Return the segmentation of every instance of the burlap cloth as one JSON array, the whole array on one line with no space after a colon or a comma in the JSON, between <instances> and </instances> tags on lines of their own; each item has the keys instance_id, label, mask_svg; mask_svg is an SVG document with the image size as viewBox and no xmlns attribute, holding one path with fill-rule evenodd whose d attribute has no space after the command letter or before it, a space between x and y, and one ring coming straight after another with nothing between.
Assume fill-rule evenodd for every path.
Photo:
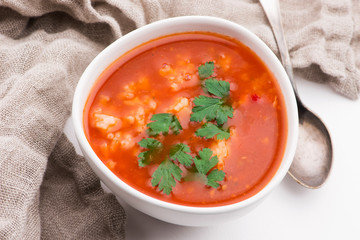
<instances>
[{"instance_id":1,"label":"burlap cloth","mask_svg":"<svg viewBox=\"0 0 360 240\"><path fill-rule=\"evenodd\" d=\"M73 147L63 134L63 127L70 114L73 92L80 75L95 55L113 41L136 28L160 19L183 15L208 15L220 17L236 22L248 28L266 42L275 53L277 50L273 36L261 7L256 1L246 0L196 0L157 0L118 0L79 1L63 0L0 0L0 210L0 239L125 239L124 227L126 220L125 213L112 194L104 194L97 178L82 157L76 155ZM320 1L308 0L285 0L280 3L293 64L299 73L305 74L307 78L329 84L337 91L354 100L359 95L360 61L360 0L324 0Z\"/></svg>"}]
</instances>

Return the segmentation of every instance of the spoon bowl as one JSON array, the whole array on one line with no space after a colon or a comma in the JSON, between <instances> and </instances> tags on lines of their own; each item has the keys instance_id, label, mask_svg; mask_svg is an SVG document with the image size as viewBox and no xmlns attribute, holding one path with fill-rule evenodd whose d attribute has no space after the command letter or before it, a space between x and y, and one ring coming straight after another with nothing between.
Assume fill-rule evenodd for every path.
<instances>
[{"instance_id":1,"label":"spoon bowl","mask_svg":"<svg viewBox=\"0 0 360 240\"><path fill-rule=\"evenodd\" d=\"M288 173L300 184L308 188L315 189L321 187L326 180L330 172L332 164L332 149L331 138L327 129L319 117L318 117L302 105L298 104L299 116L299 136L297 148L293 162Z\"/></svg>"},{"instance_id":2,"label":"spoon bowl","mask_svg":"<svg viewBox=\"0 0 360 240\"><path fill-rule=\"evenodd\" d=\"M306 108L299 97L295 81L294 82L293 72L288 49L285 39L281 20L280 9L278 0L259 0L271 25L280 54L282 63L293 87L297 102L299 119L299 137L296 151L294 159L288 172L290 176L303 186L311 189L315 189L321 187L328 177L331 169L333 156L331 137L326 127L320 118Z\"/></svg>"}]
</instances>

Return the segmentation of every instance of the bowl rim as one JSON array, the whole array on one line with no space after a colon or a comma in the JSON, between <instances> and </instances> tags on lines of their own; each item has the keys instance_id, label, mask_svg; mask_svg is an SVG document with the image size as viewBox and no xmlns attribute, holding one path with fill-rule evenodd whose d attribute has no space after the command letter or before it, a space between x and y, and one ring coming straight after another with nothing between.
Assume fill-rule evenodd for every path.
<instances>
[{"instance_id":1,"label":"bowl rim","mask_svg":"<svg viewBox=\"0 0 360 240\"><path fill-rule=\"evenodd\" d=\"M230 212L247 206L257 202L265 196L277 185L282 181L290 167L296 148L298 132L298 115L296 102L294 93L287 75L282 65L276 56L262 40L244 27L238 24L218 17L202 16L181 16L160 20L141 27L121 37L108 46L95 57L84 71L76 87L73 98L72 115L75 134L82 151L85 151L87 156L86 161L92 161L91 167L96 164L97 169L107 176L111 182L131 196L158 207L185 213L193 213L201 215L206 214L217 214ZM281 91L284 97L286 107L288 124L288 130L283 159L281 164L275 174L265 187L251 197L239 202L220 206L204 207L198 207L182 205L168 202L151 197L133 188L127 184L118 177L109 169L105 165L95 153L92 149L85 135L83 127L83 113L85 104L80 103L82 98L86 98L85 103L87 100L89 92L84 95L83 90L91 76L91 69L95 67L115 49L124 42L142 35L145 30L149 31L154 28L159 28L173 25L174 24L189 24L192 22L201 22L207 25L218 24L231 28L235 31L240 33L253 41L274 63L280 77L284 81L281 87ZM119 55L118 58L134 48L126 49L125 53ZM98 75L92 84L91 89L99 75ZM267 65L263 59L259 56L266 66ZM273 70L268 67L271 72L275 74ZM277 76L278 85L281 85L279 81ZM161 36L172 34L170 31L169 33ZM101 69L101 73L107 69ZM207 33L213 31L203 31ZM256 55L255 50L251 49ZM292 158L285 161L284 160L288 158ZM147 39L145 42L151 41ZM286 91L288 96L285 96Z\"/></svg>"}]
</instances>

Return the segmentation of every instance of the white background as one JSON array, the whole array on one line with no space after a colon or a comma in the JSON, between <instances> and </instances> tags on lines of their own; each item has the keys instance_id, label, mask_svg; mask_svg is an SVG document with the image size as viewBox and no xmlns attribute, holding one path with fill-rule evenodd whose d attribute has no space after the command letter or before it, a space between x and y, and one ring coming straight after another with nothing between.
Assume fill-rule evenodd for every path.
<instances>
[{"instance_id":1,"label":"white background","mask_svg":"<svg viewBox=\"0 0 360 240\"><path fill-rule=\"evenodd\" d=\"M216 226L206 227L184 227L163 222L148 216L128 206L120 200L127 213L128 217L126 232L128 240L158 240L167 239L176 240L183 239L190 240L199 239L214 240L239 239L243 240L284 239L300 240L309 239L327 240L344 239L360 239L360 104L360 100L350 100L336 93L328 86L297 78L299 93L305 105L314 111L323 119L331 134L334 148L334 159L333 168L328 180L322 188L315 190L306 189L297 184L288 175L281 183L256 209L247 215L234 221L223 223L219 222ZM71 141L75 142L72 123L69 119L64 130Z\"/></svg>"}]
</instances>

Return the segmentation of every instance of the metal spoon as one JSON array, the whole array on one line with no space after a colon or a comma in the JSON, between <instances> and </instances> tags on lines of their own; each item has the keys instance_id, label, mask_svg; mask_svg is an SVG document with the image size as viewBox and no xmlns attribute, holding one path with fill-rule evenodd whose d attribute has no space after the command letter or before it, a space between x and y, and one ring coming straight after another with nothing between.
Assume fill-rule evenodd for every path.
<instances>
[{"instance_id":1,"label":"metal spoon","mask_svg":"<svg viewBox=\"0 0 360 240\"><path fill-rule=\"evenodd\" d=\"M259 0L265 12L273 31L278 47L283 65L293 87L297 102L299 117L299 136L297 148L293 162L288 172L290 176L296 180L300 184L308 188L315 189L320 187L324 183L328 176L331 168L333 155L331 138L327 129L323 122L313 113L306 108L300 99L294 79L293 74L292 66L285 38L281 20L280 9L278 0Z\"/></svg>"}]
</instances>

